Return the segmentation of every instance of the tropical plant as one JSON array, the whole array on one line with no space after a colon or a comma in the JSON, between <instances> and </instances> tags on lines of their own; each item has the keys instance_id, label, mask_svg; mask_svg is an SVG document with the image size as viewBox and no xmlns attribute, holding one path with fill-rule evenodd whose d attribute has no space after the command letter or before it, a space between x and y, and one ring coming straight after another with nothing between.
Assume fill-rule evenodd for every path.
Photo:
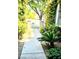
<instances>
[{"instance_id":1,"label":"tropical plant","mask_svg":"<svg viewBox=\"0 0 79 59\"><path fill-rule=\"evenodd\" d=\"M61 39L61 28L56 26L50 29L51 30L46 30L46 31L42 33L41 41L45 41L48 42L50 47L54 47L54 42L62 40Z\"/></svg>"},{"instance_id":2,"label":"tropical plant","mask_svg":"<svg viewBox=\"0 0 79 59\"><path fill-rule=\"evenodd\" d=\"M61 27L56 26L54 29L54 31L56 38L60 43L61 41Z\"/></svg>"}]
</instances>

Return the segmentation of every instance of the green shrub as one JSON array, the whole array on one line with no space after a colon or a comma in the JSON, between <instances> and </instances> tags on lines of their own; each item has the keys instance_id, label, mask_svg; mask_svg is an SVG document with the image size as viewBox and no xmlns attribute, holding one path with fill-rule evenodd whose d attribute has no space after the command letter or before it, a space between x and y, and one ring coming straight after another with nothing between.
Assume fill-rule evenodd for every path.
<instances>
[{"instance_id":1,"label":"green shrub","mask_svg":"<svg viewBox=\"0 0 79 59\"><path fill-rule=\"evenodd\" d=\"M46 31L53 31L55 27L55 24L51 24L53 25L49 24L47 28L46 26Z\"/></svg>"},{"instance_id":2,"label":"green shrub","mask_svg":"<svg viewBox=\"0 0 79 59\"><path fill-rule=\"evenodd\" d=\"M18 39L22 39L23 37L23 35L26 31L26 22L20 21L18 21Z\"/></svg>"},{"instance_id":3,"label":"green shrub","mask_svg":"<svg viewBox=\"0 0 79 59\"><path fill-rule=\"evenodd\" d=\"M56 2L59 0L52 0L52 2L47 6L46 13L46 28L49 27L50 23L51 25L55 23L56 11L58 3Z\"/></svg>"},{"instance_id":4,"label":"green shrub","mask_svg":"<svg viewBox=\"0 0 79 59\"><path fill-rule=\"evenodd\" d=\"M40 26L40 32L42 35L45 31L43 26L41 24Z\"/></svg>"},{"instance_id":5,"label":"green shrub","mask_svg":"<svg viewBox=\"0 0 79 59\"><path fill-rule=\"evenodd\" d=\"M49 43L50 47L54 47L54 42L62 40L61 39L61 28L56 26L52 26L54 27L49 27L49 29L46 29L46 31L42 33L41 41L45 41Z\"/></svg>"},{"instance_id":6,"label":"green shrub","mask_svg":"<svg viewBox=\"0 0 79 59\"><path fill-rule=\"evenodd\" d=\"M61 48L51 48L47 51L48 53L47 55L48 59L61 59Z\"/></svg>"},{"instance_id":7,"label":"green shrub","mask_svg":"<svg viewBox=\"0 0 79 59\"><path fill-rule=\"evenodd\" d=\"M26 21L25 17L26 19L25 13L26 5L27 1L26 3L27 0L26 1L24 0L18 0L18 39L22 39L23 37L23 35L26 31L26 24L25 19Z\"/></svg>"},{"instance_id":8,"label":"green shrub","mask_svg":"<svg viewBox=\"0 0 79 59\"><path fill-rule=\"evenodd\" d=\"M54 38L60 42L61 42L61 27L56 26L54 29L54 31L56 38Z\"/></svg>"},{"instance_id":9,"label":"green shrub","mask_svg":"<svg viewBox=\"0 0 79 59\"><path fill-rule=\"evenodd\" d=\"M48 42L50 47L54 47L55 36L54 36L53 32L47 31L43 33L41 39L41 41L45 41Z\"/></svg>"}]
</instances>

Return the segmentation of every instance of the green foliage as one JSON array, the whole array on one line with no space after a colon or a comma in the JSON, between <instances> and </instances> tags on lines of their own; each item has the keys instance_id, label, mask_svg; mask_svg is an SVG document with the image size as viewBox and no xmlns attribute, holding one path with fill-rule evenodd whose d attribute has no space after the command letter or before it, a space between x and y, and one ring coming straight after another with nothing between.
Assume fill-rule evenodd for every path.
<instances>
[{"instance_id":1,"label":"green foliage","mask_svg":"<svg viewBox=\"0 0 79 59\"><path fill-rule=\"evenodd\" d=\"M22 21L18 21L18 38L21 39L23 38L23 35L26 31L26 23Z\"/></svg>"},{"instance_id":2,"label":"green foliage","mask_svg":"<svg viewBox=\"0 0 79 59\"><path fill-rule=\"evenodd\" d=\"M45 9L47 5L47 0L29 0L29 2L28 3L32 10L38 15L40 21L41 19L42 21L42 18L45 12Z\"/></svg>"},{"instance_id":3,"label":"green foliage","mask_svg":"<svg viewBox=\"0 0 79 59\"><path fill-rule=\"evenodd\" d=\"M61 41L61 28L56 26L55 27L55 22L56 12L57 6L60 0L52 0L50 4L49 2L49 6L48 4L46 11L46 16L45 14L46 18L46 24L44 25L46 25L45 29L45 33L43 29L41 29L42 37L41 39L44 41L46 41L50 43L50 44L56 41Z\"/></svg>"},{"instance_id":4,"label":"green foliage","mask_svg":"<svg viewBox=\"0 0 79 59\"><path fill-rule=\"evenodd\" d=\"M50 48L48 51L48 56L47 54L48 58L49 59L61 59L61 48Z\"/></svg>"},{"instance_id":5,"label":"green foliage","mask_svg":"<svg viewBox=\"0 0 79 59\"><path fill-rule=\"evenodd\" d=\"M45 41L50 43L50 46L55 47L54 46L54 42L59 41L60 43L61 39L61 28L57 26L51 26L53 25L49 26L49 28L42 32L41 31L42 34L41 41ZM53 43L53 46L52 45Z\"/></svg>"},{"instance_id":6,"label":"green foliage","mask_svg":"<svg viewBox=\"0 0 79 59\"><path fill-rule=\"evenodd\" d=\"M42 37L42 40L48 41L48 42L61 41L61 28L57 26L55 26L55 22L56 12L57 6L60 2L61 5L61 0L51 0L51 1L48 5L46 11L45 9L46 13L46 16L45 14L46 18L46 22L45 26L46 24L45 31L43 34L42 31L43 31L45 30L41 29Z\"/></svg>"},{"instance_id":7,"label":"green foliage","mask_svg":"<svg viewBox=\"0 0 79 59\"><path fill-rule=\"evenodd\" d=\"M26 5L27 1L26 3L27 0L18 0L18 39L22 39L23 37L24 32L25 34L26 28L25 15L26 11L25 13Z\"/></svg>"},{"instance_id":8,"label":"green foliage","mask_svg":"<svg viewBox=\"0 0 79 59\"><path fill-rule=\"evenodd\" d=\"M19 31L17 32L21 33L22 31L23 35L26 31L25 32L26 27L26 23L21 21L19 21L18 24L18 29Z\"/></svg>"},{"instance_id":9,"label":"green foliage","mask_svg":"<svg viewBox=\"0 0 79 59\"><path fill-rule=\"evenodd\" d=\"M49 27L49 25L55 23L56 11L58 2L57 4L57 1L59 0L52 0L52 2L47 6L46 13L46 27Z\"/></svg>"},{"instance_id":10,"label":"green foliage","mask_svg":"<svg viewBox=\"0 0 79 59\"><path fill-rule=\"evenodd\" d=\"M24 5L25 0L18 0L18 17L20 21L24 21L25 19L24 14L25 16L25 11L26 7L25 9L25 3Z\"/></svg>"},{"instance_id":11,"label":"green foliage","mask_svg":"<svg viewBox=\"0 0 79 59\"><path fill-rule=\"evenodd\" d=\"M36 14L33 12L28 8L28 10L26 10L27 12L25 16L27 16L26 19L35 19Z\"/></svg>"},{"instance_id":12,"label":"green foliage","mask_svg":"<svg viewBox=\"0 0 79 59\"><path fill-rule=\"evenodd\" d=\"M41 25L40 26L40 32L42 35L45 31L44 27Z\"/></svg>"},{"instance_id":13,"label":"green foliage","mask_svg":"<svg viewBox=\"0 0 79 59\"><path fill-rule=\"evenodd\" d=\"M61 39L60 36L61 38L61 28L57 26L51 26L53 25L49 26L49 28L44 31L43 29L42 32L41 32L44 39L46 39L48 41L55 40L53 41Z\"/></svg>"},{"instance_id":14,"label":"green foliage","mask_svg":"<svg viewBox=\"0 0 79 59\"><path fill-rule=\"evenodd\" d=\"M56 15L57 5L60 4L61 6L61 0L49 0L51 1L47 1L49 2L47 8L45 10L45 18L46 16L45 24L45 28L41 27L40 26L40 31L42 35L41 40L41 41L45 41L46 42L48 51L47 52L49 53L46 54L48 58L49 59L61 59L61 48L57 48L54 44L54 42L59 42L57 41L61 42L61 28L57 26L55 26L55 21L56 17L55 19Z\"/></svg>"},{"instance_id":15,"label":"green foliage","mask_svg":"<svg viewBox=\"0 0 79 59\"><path fill-rule=\"evenodd\" d=\"M29 2L28 2L32 9L34 9L34 10L38 8L39 10L40 12L40 10L43 11L46 5L47 1L48 0L29 0Z\"/></svg>"},{"instance_id":16,"label":"green foliage","mask_svg":"<svg viewBox=\"0 0 79 59\"><path fill-rule=\"evenodd\" d=\"M57 39L60 43L61 41L61 27L56 26L54 29L55 37L56 35L56 41Z\"/></svg>"},{"instance_id":17,"label":"green foliage","mask_svg":"<svg viewBox=\"0 0 79 59\"><path fill-rule=\"evenodd\" d=\"M54 25L56 24L50 24L48 25L50 26L46 27L46 31L53 31L56 26Z\"/></svg>"}]
</instances>

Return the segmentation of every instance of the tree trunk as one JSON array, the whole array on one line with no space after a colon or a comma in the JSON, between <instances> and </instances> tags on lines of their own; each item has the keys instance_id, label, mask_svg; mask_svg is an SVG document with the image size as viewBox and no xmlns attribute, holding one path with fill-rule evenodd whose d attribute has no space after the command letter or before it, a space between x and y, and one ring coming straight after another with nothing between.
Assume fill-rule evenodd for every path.
<instances>
[{"instance_id":1,"label":"tree trunk","mask_svg":"<svg viewBox=\"0 0 79 59\"><path fill-rule=\"evenodd\" d=\"M44 27L44 24L43 15L41 15L39 16L40 24L41 25Z\"/></svg>"}]
</instances>

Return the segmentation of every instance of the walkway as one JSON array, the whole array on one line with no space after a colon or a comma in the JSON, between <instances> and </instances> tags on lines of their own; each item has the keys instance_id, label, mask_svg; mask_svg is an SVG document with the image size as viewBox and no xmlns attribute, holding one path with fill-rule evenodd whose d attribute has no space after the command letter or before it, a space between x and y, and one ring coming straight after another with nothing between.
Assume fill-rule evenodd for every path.
<instances>
[{"instance_id":1,"label":"walkway","mask_svg":"<svg viewBox=\"0 0 79 59\"><path fill-rule=\"evenodd\" d=\"M25 41L22 52L20 59L46 59L46 57L43 49L41 45L40 41L38 41L37 37L38 39L41 35L38 28L34 28L36 29L32 28L33 30L34 35L33 33L34 37L27 39L30 41Z\"/></svg>"}]
</instances>

